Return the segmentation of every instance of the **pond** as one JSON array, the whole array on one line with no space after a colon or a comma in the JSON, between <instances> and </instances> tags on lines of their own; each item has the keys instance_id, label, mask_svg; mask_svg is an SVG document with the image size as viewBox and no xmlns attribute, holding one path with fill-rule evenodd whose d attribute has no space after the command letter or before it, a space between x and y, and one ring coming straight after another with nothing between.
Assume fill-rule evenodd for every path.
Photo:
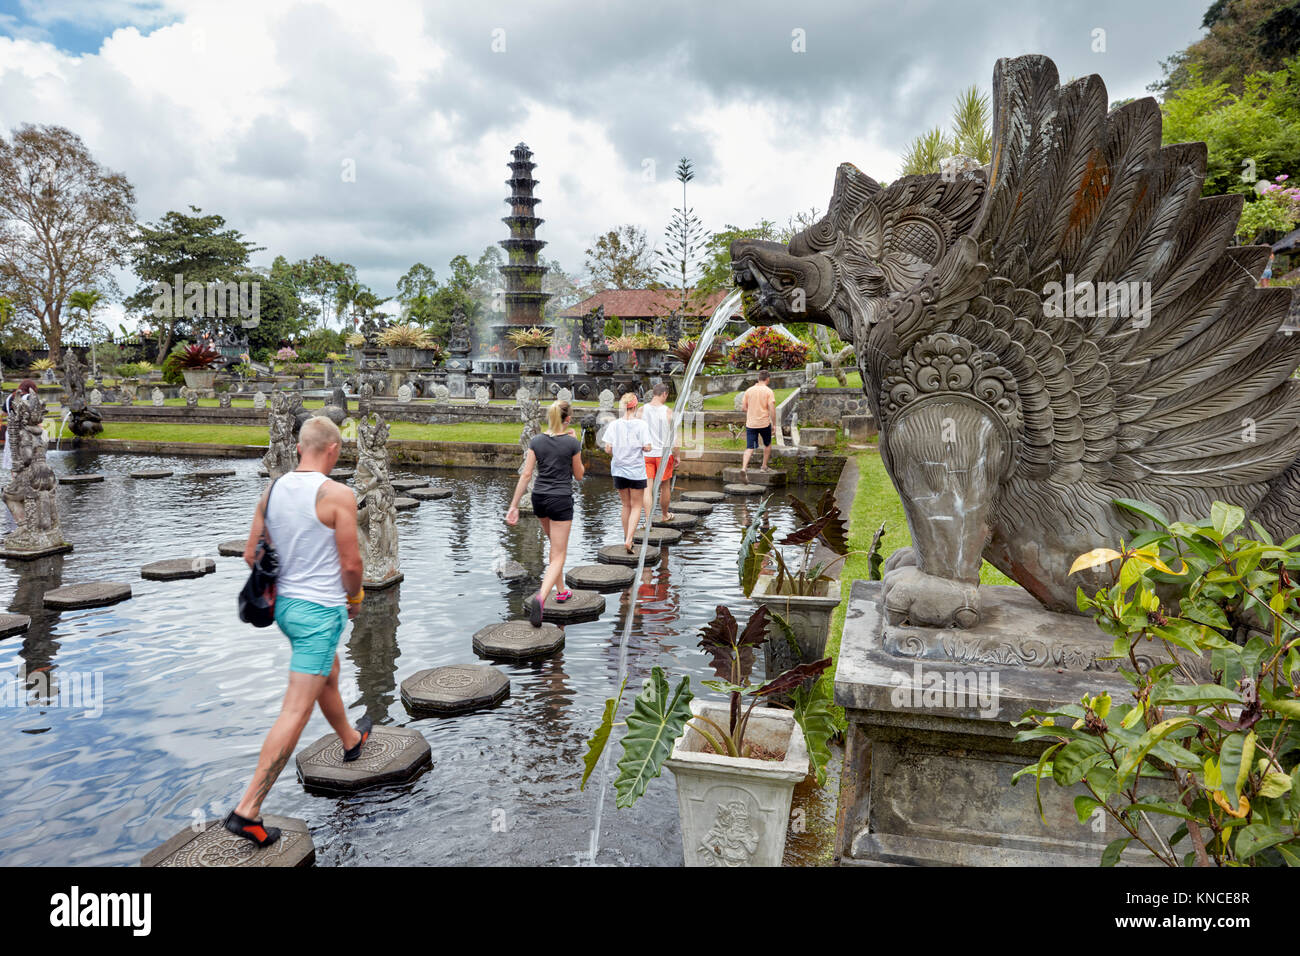
<instances>
[{"instance_id":1,"label":"pond","mask_svg":"<svg viewBox=\"0 0 1300 956\"><path fill-rule=\"evenodd\" d=\"M65 536L76 546L72 554L33 562L2 562L0 598L10 611L32 616L29 632L0 641L0 680L12 684L41 672L35 696L20 689L13 706L0 706L0 865L128 865L195 820L224 816L243 792L285 687L289 648L278 628L255 629L238 621L234 607L247 570L241 559L215 556L218 541L245 536L261 480L258 461L89 454L63 451L48 456L56 472L103 472L104 483L58 488ZM528 516L512 529L502 520L516 476L511 472L397 468L393 477L426 477L454 494L398 515L403 584L370 596L340 644L342 696L353 719L366 711L377 723L417 728L432 745L433 768L408 784L341 797L307 795L288 766L265 803L265 812L304 818L311 827L319 865L568 865L586 862L597 787L579 791L585 743L616 686L619 635L636 599L625 707L656 663L693 681L713 676L697 643L699 629L724 602L744 621L750 610L738 587L735 554L757 497L721 503L628 592L606 595L607 609L597 622L568 625L564 650L549 659L521 664L493 663L511 680L511 696L497 708L454 717L413 719L400 701L399 682L422 668L482 662L471 649L472 634L486 624L518 617L537 577L509 585L492 568L510 557L539 575L544 553L540 527ZM615 811L608 793L597 863L614 865L681 865L682 859L673 776L667 770L633 809ZM619 503L608 478L592 477L577 498L568 564L593 564L597 548L618 539ZM110 608L58 613L42 609L42 594L58 585L99 579L131 582L134 597ZM786 860L812 858L834 807L834 781L821 791L803 783L796 792L795 811L809 832L792 834ZM194 581L156 582L140 579L140 567L154 560L194 555L214 556L217 572ZM100 708L59 706L60 698L39 698L39 687L78 685L102 687ZM793 512L778 494L771 510L778 528L793 527ZM153 467L174 468L174 478L131 480L128 471ZM235 467L233 478L199 479L187 473L216 466ZM299 747L330 731L317 710ZM682 478L676 490L719 487L716 483ZM794 489L802 497L816 499L822 488Z\"/></svg>"}]
</instances>

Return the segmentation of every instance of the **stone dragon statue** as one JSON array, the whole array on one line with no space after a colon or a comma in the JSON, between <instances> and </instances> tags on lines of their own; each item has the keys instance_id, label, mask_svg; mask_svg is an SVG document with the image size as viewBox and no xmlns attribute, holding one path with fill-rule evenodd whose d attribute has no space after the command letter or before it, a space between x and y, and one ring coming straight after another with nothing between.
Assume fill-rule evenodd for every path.
<instances>
[{"instance_id":1,"label":"stone dragon statue","mask_svg":"<svg viewBox=\"0 0 1300 956\"><path fill-rule=\"evenodd\" d=\"M1279 540L1300 530L1300 382L1291 380L1300 360L1300 338L1277 334L1288 309L1290 290L1255 287L1268 258L1267 246L1230 246L1243 201L1238 195L1201 198L1207 151L1200 142L1162 146L1161 113L1151 97L1108 111L1106 87L1095 74L1060 86L1055 65L1043 55L998 61L994 71L992 161L971 173L906 176L884 187L848 163L839 167L827 214L787 244L738 239L731 247L736 282L754 293L750 322L811 321L830 326L855 347L864 388L880 427L880 454L905 507L914 547L894 553L886 566L883 603L891 623L970 627L980 621L979 571L985 558L1054 611L1074 612L1076 585L1090 591L1110 582L1106 567L1070 576L1073 559L1096 547L1113 547L1142 521L1113 503L1118 497L1151 502L1177 520L1203 519L1216 499L1237 504Z\"/></svg>"}]
</instances>

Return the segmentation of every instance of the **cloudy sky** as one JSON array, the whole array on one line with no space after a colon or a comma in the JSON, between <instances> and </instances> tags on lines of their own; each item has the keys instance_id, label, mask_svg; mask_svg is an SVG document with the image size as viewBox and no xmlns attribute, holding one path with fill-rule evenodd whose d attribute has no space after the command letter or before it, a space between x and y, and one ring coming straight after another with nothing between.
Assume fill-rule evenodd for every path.
<instances>
[{"instance_id":1,"label":"cloudy sky","mask_svg":"<svg viewBox=\"0 0 1300 956\"><path fill-rule=\"evenodd\" d=\"M323 254L355 264L362 281L387 296L412 262L423 261L444 278L448 260L502 239L507 153L521 139L535 151L545 253L576 273L595 234L627 221L660 238L681 193L671 176L678 157L690 156L698 169L688 197L708 229L786 218L812 206L824 209L837 163L850 160L877 179L892 179L910 137L948 120L956 92L973 83L987 90L996 58L1038 51L1054 58L1063 78L1099 72L1112 100L1140 95L1160 76L1159 61L1198 38L1207 0L1047 2L1043 0L730 2L574 2L350 0L0 0L0 132L26 122L64 125L81 135L99 162L125 173L137 189L137 215L146 221L191 204L219 214L267 249L258 260Z\"/></svg>"}]
</instances>

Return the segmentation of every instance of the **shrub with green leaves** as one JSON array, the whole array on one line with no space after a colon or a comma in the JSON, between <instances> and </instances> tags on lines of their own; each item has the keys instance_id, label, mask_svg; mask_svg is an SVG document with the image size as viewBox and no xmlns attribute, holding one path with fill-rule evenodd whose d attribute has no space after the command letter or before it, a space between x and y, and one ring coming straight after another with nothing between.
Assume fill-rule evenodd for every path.
<instances>
[{"instance_id":1,"label":"shrub with green leaves","mask_svg":"<svg viewBox=\"0 0 1300 956\"><path fill-rule=\"evenodd\" d=\"M1300 693L1296 692L1300 674L1300 534L1276 544L1262 526L1252 521L1253 538L1244 532L1245 512L1238 507L1215 501L1209 518L1194 523L1171 521L1153 505L1120 498L1116 503L1154 524L1114 550L1102 547L1079 557L1070 572L1109 565L1114 583L1090 596L1079 588L1078 603L1114 641L1112 655L1132 688L1131 699L1113 700L1109 693L1087 695L1077 704L1023 714L1016 741L1047 741L1039 762L1016 773L1065 787L1083 786L1074 806L1081 823L1102 811L1126 832L1104 849L1102 865L1114 865L1127 847L1140 848L1166 865L1300 865ZM1167 842L1151 825L1158 814L1179 820Z\"/></svg>"}]
</instances>

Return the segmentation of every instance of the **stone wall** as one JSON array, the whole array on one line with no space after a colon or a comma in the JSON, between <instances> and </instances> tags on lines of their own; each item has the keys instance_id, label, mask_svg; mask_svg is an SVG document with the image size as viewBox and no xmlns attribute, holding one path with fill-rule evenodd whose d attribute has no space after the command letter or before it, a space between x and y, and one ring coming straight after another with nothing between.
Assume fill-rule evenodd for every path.
<instances>
[{"instance_id":1,"label":"stone wall","mask_svg":"<svg viewBox=\"0 0 1300 956\"><path fill-rule=\"evenodd\" d=\"M799 425L838 427L845 416L870 416L871 412L866 396L860 388L829 388L815 387L801 389L797 408Z\"/></svg>"}]
</instances>

